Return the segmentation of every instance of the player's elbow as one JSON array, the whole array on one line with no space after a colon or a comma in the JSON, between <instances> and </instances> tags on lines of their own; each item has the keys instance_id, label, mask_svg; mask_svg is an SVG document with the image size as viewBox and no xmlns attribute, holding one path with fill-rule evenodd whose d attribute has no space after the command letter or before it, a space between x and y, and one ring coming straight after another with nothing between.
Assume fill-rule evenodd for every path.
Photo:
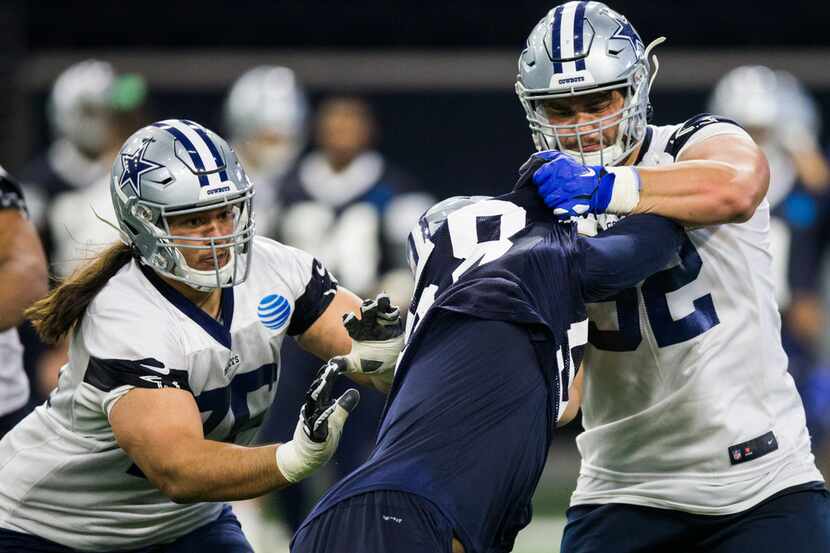
<instances>
[{"instance_id":1,"label":"player's elbow","mask_svg":"<svg viewBox=\"0 0 830 553\"><path fill-rule=\"evenodd\" d=\"M167 462L161 462L152 467L148 467L145 473L152 483L168 498L175 503L182 504L194 503L200 500L200 491L193 486L184 469L173 463Z\"/></svg>"},{"instance_id":2,"label":"player's elbow","mask_svg":"<svg viewBox=\"0 0 830 553\"><path fill-rule=\"evenodd\" d=\"M176 504L188 504L200 501L200 494L193 487L186 484L183 479L179 479L167 477L159 480L156 485L163 494Z\"/></svg>"},{"instance_id":3,"label":"player's elbow","mask_svg":"<svg viewBox=\"0 0 830 553\"><path fill-rule=\"evenodd\" d=\"M770 176L768 163L759 149L756 154L739 165L732 168L727 184L721 186L723 206L726 212L725 217L730 222L744 222L749 220L754 214L758 206L766 195L768 189Z\"/></svg>"}]
</instances>

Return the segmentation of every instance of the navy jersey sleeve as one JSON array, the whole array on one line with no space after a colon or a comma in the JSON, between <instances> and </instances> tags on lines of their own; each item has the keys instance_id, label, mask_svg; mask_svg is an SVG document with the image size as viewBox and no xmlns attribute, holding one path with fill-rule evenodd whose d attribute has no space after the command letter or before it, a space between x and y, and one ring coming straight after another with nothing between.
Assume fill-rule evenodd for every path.
<instances>
[{"instance_id":1,"label":"navy jersey sleeve","mask_svg":"<svg viewBox=\"0 0 830 553\"><path fill-rule=\"evenodd\" d=\"M666 267L678 252L683 242L683 230L678 224L659 216L646 214L630 216L622 220L611 228L594 237L580 236L577 241L577 263L582 276L583 299L587 302L600 301L620 290L632 287L652 274Z\"/></svg>"},{"instance_id":2,"label":"navy jersey sleeve","mask_svg":"<svg viewBox=\"0 0 830 553\"><path fill-rule=\"evenodd\" d=\"M153 358L146 358L137 360L123 359L103 359L90 355L88 366L83 380L101 391L108 393L122 386L130 386L138 388L175 388L190 391L187 371L174 369L165 366L163 362Z\"/></svg>"},{"instance_id":3,"label":"navy jersey sleeve","mask_svg":"<svg viewBox=\"0 0 830 553\"><path fill-rule=\"evenodd\" d=\"M310 274L302 293L296 300L295 306L287 332L291 336L296 336L304 333L323 313L334 298L337 288L337 282L319 260L312 258Z\"/></svg>"},{"instance_id":4,"label":"navy jersey sleeve","mask_svg":"<svg viewBox=\"0 0 830 553\"><path fill-rule=\"evenodd\" d=\"M27 211L22 191L20 185L9 175L5 171L1 166L0 168L0 209L16 209L26 213Z\"/></svg>"},{"instance_id":5,"label":"navy jersey sleeve","mask_svg":"<svg viewBox=\"0 0 830 553\"><path fill-rule=\"evenodd\" d=\"M666 145L665 152L676 158L694 135L696 139L701 138L701 133L707 134L711 132L715 132L718 125L724 125L734 127L736 132L744 132L738 123L730 119L707 113L703 113L695 116L684 122L671 136Z\"/></svg>"}]
</instances>

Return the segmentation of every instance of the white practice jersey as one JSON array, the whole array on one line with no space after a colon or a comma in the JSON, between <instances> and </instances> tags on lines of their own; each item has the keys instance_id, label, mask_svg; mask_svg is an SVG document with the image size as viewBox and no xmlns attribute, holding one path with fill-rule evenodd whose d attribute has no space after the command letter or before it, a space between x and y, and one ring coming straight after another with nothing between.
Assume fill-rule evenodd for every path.
<instances>
[{"instance_id":1,"label":"white practice jersey","mask_svg":"<svg viewBox=\"0 0 830 553\"><path fill-rule=\"evenodd\" d=\"M47 402L32 413L0 442L0 527L33 534L79 550L98 551L136 548L170 541L219 517L221 503L175 504L152 485L117 444L108 419L113 406L129 389L175 387L191 391L201 412L205 437L215 440L246 445L252 441L273 400L277 386L281 345L285 336L303 333L327 307L336 293L336 282L319 262L306 253L258 236L253 245L250 277L243 284L223 290L220 322L210 317L137 262L132 260L96 295L70 345L70 362L61 369L58 386Z\"/></svg>"},{"instance_id":2,"label":"white practice jersey","mask_svg":"<svg viewBox=\"0 0 830 553\"><path fill-rule=\"evenodd\" d=\"M764 199L749 222L691 229L674 265L604 302L588 305L590 328L584 361L583 432L576 440L583 460L572 504L625 503L713 515L741 512L786 487L823 479L815 466L803 406L787 367L788 361L780 340L780 318L774 295L768 237L770 216L768 202ZM700 115L680 125L649 126L637 166L671 165L687 146L718 134L746 134L737 125L714 116ZM597 216L599 229L612 225L617 217Z\"/></svg>"}]
</instances>

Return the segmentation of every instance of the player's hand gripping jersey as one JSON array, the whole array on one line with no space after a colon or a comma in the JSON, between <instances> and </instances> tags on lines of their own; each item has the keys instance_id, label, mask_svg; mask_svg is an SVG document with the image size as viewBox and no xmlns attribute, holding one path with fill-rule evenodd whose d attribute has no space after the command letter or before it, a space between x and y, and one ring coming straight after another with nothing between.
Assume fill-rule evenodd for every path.
<instances>
[{"instance_id":1,"label":"player's hand gripping jersey","mask_svg":"<svg viewBox=\"0 0 830 553\"><path fill-rule=\"evenodd\" d=\"M374 490L395 490L418 495L439 508L469 553L510 550L517 531L530 521L530 500L544 464L554 424L568 403L568 387L578 369L587 335L586 302L601 299L666 266L676 255L683 236L678 225L651 215L632 217L604 235L588 239L577 234L576 225L552 222L552 214L542 203L529 180L538 163L530 163L514 193L491 199L459 199L467 204L432 226L433 215L441 220L441 204L432 208L409 238L417 283L407 327L407 344L400 359L375 449L366 463L334 487L309 516L304 526L345 499ZM470 325L484 320L510 324L484 326L498 334L469 336ZM517 351L528 351L527 359L518 365L505 362Z\"/></svg>"},{"instance_id":2,"label":"player's hand gripping jersey","mask_svg":"<svg viewBox=\"0 0 830 553\"><path fill-rule=\"evenodd\" d=\"M150 270L133 260L114 276L94 299L70 343L70 362L61 369L59 383L50 398L0 442L0 527L35 535L82 550L121 549L173 539L220 516L222 503L175 504L146 479L116 442L108 418L114 404L131 389L175 387L192 392L201 413L205 438L241 444L250 444L275 395L280 369L280 347L286 335L303 334L328 306L336 291L336 282L318 261L301 251L258 236L253 250L255 270L244 283L222 290L221 323L194 306Z\"/></svg>"},{"instance_id":3,"label":"player's hand gripping jersey","mask_svg":"<svg viewBox=\"0 0 830 553\"><path fill-rule=\"evenodd\" d=\"M582 420L586 431L577 438L583 462L572 504L621 502L707 514L726 514L742 511L778 491L797 484L823 480L814 465L802 404L787 369L787 358L781 346L779 313L774 298L769 247L769 204L765 199L750 220L741 224L726 224L687 231L680 253L680 262L603 302L589 304L590 331L585 356L585 377ZM648 128L636 165L655 166L673 163L687 146L719 134L744 134L743 130L726 119L702 114L682 124ZM614 215L596 217L599 230L622 224Z\"/></svg>"}]
</instances>

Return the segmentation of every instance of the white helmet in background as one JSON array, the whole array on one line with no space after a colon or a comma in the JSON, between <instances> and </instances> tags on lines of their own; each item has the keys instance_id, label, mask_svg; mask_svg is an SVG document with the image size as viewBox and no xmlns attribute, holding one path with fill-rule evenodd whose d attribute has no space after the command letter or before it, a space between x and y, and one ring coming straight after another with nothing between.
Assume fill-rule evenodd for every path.
<instances>
[{"instance_id":1,"label":"white helmet in background","mask_svg":"<svg viewBox=\"0 0 830 553\"><path fill-rule=\"evenodd\" d=\"M106 62L90 59L70 66L57 78L52 89L48 109L51 126L56 137L64 138L76 146L85 153L95 155L101 152L107 145L110 139L110 99L115 76L112 66Z\"/></svg>"},{"instance_id":2,"label":"white helmet in background","mask_svg":"<svg viewBox=\"0 0 830 553\"><path fill-rule=\"evenodd\" d=\"M764 141L773 140L793 150L809 147L816 145L820 131L820 118L815 101L795 76L785 70L773 70L765 65L739 66L728 72L718 81L709 103L709 111L731 118L751 131L764 131Z\"/></svg>"},{"instance_id":3,"label":"white helmet in background","mask_svg":"<svg viewBox=\"0 0 830 553\"><path fill-rule=\"evenodd\" d=\"M259 66L249 70L239 77L232 87L225 102L224 115L229 137L239 150L243 150L249 164L249 171L268 174L281 172L291 165L301 151L305 141L308 107L306 98L293 70L279 66Z\"/></svg>"}]
</instances>

